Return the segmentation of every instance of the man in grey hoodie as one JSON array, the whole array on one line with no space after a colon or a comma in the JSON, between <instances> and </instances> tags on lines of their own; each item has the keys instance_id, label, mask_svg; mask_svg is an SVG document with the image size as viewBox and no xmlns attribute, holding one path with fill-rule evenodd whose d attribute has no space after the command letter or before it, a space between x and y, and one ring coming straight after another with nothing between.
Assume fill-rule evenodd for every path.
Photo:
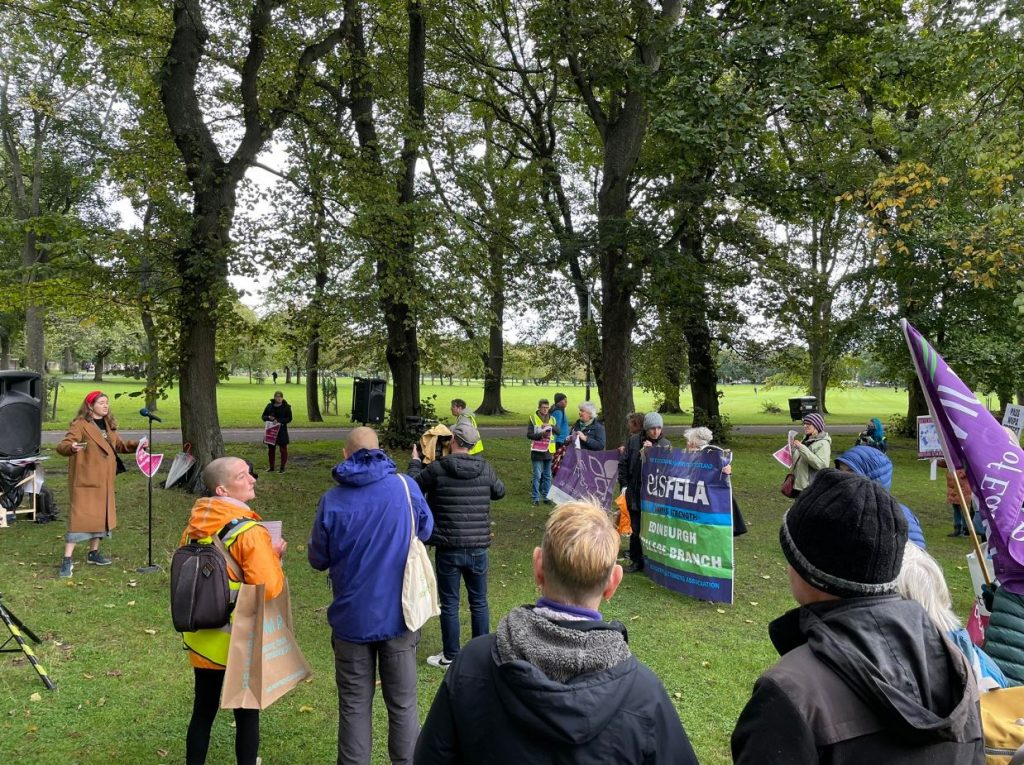
<instances>
[{"instance_id":1,"label":"man in grey hoodie","mask_svg":"<svg viewBox=\"0 0 1024 765\"><path fill-rule=\"evenodd\" d=\"M542 544L533 551L533 574L542 596L535 604L514 609L499 623L496 633L471 640L457 655L437 693L418 740L415 763L487 762L497 764L573 762L616 765L671 763L694 765L698 762L672 703L658 678L631 654L622 623L604 621L597 608L614 594L624 574L616 561L619 543L617 531L604 511L591 503L573 502L559 505L548 519Z\"/></svg>"}]
</instances>

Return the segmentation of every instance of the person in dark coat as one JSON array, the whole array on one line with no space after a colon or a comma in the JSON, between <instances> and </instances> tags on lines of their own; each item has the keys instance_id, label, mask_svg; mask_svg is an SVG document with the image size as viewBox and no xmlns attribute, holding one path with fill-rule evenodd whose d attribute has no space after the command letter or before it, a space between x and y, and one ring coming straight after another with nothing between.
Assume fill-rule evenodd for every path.
<instances>
[{"instance_id":1,"label":"person in dark coat","mask_svg":"<svg viewBox=\"0 0 1024 765\"><path fill-rule=\"evenodd\" d=\"M578 443L580 448L597 451L603 450L605 446L605 426L597 420L596 406L591 402L585 402L579 405L579 419L572 429L567 439L568 443Z\"/></svg>"},{"instance_id":2,"label":"person in dark coat","mask_svg":"<svg viewBox=\"0 0 1024 765\"><path fill-rule=\"evenodd\" d=\"M576 763L619 765L673 763L679 765L696 765L697 760L674 706L657 676L632 655L622 623L604 621L598 607L613 596L623 576L616 562L619 535L605 511L587 501L561 504L549 516L541 546L533 551L533 575L542 595L535 605L516 607L499 623L496 633L474 639L462 649L440 685L417 742L414 761L418 765L441 763L537 764Z\"/></svg>"},{"instance_id":3,"label":"person in dark coat","mask_svg":"<svg viewBox=\"0 0 1024 765\"><path fill-rule=\"evenodd\" d=\"M783 517L779 540L787 561L791 593L800 606L769 624L769 637L782 658L761 676L733 731L731 746L735 765L813 765L817 763L903 763L925 765L982 765L985 759L976 682L964 654L947 641L918 602L901 598L896 590L907 538L907 523L899 505L882 486L862 476L824 468Z\"/></svg>"},{"instance_id":4,"label":"person in dark coat","mask_svg":"<svg viewBox=\"0 0 1024 765\"><path fill-rule=\"evenodd\" d=\"M275 448L280 448L281 459L279 472L285 472L288 456L288 445L290 441L288 433L288 425L292 420L292 410L288 402L284 399L282 391L275 391L273 397L264 410L262 416L262 421L277 423L280 427L275 444L268 445L268 453L269 471L273 472L275 468Z\"/></svg>"},{"instance_id":5,"label":"person in dark coat","mask_svg":"<svg viewBox=\"0 0 1024 765\"><path fill-rule=\"evenodd\" d=\"M619 466L619 483L626 493L626 501L632 527L629 546L630 566L626 569L626 573L635 573L644 570L644 555L640 538L641 510L640 500L642 468L645 455L650 449L671 449L671 443L662 435L663 419L659 413L652 412L645 415L643 424L644 431L629 438L625 451L620 457Z\"/></svg>"},{"instance_id":6,"label":"person in dark coat","mask_svg":"<svg viewBox=\"0 0 1024 765\"><path fill-rule=\"evenodd\" d=\"M479 431L469 422L463 419L452 427L451 453L423 468L418 448L414 446L408 473L419 485L434 516L433 532L427 544L435 546L435 562L441 611L442 652L427 658L428 666L448 667L460 650L459 595L460 579L465 582L471 617L473 638L489 633L489 609L487 597L488 551L491 541L490 502L505 497L505 487L488 462L480 454L469 454L480 438Z\"/></svg>"}]
</instances>

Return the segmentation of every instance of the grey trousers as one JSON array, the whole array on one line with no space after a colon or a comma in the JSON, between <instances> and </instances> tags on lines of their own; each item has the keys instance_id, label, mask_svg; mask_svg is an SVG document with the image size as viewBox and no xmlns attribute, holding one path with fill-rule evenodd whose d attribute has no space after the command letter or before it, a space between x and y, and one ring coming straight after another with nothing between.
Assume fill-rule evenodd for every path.
<instances>
[{"instance_id":1,"label":"grey trousers","mask_svg":"<svg viewBox=\"0 0 1024 765\"><path fill-rule=\"evenodd\" d=\"M376 681L376 673L379 666L382 694L388 713L388 749L390 761L395 765L411 765L419 729L417 699L416 649L420 638L420 631L405 633L391 640L362 644L352 643L332 638L339 703L338 746L337 765L369 765L372 740L372 704Z\"/></svg>"}]
</instances>

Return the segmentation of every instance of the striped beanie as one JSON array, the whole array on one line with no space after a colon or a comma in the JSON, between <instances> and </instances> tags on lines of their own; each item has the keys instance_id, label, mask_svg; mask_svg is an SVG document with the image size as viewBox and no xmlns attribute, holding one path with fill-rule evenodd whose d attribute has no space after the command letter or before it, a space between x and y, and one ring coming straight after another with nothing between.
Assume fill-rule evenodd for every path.
<instances>
[{"instance_id":1,"label":"striped beanie","mask_svg":"<svg viewBox=\"0 0 1024 765\"><path fill-rule=\"evenodd\" d=\"M810 425L816 429L820 433L825 431L825 423L823 417L817 413L810 413L803 416L802 422Z\"/></svg>"}]
</instances>

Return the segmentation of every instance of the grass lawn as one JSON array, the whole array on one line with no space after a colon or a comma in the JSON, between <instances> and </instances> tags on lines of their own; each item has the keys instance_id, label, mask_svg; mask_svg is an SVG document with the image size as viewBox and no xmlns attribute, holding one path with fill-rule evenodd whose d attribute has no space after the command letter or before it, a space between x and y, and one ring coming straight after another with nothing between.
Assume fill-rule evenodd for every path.
<instances>
[{"instance_id":1,"label":"grass lawn","mask_svg":"<svg viewBox=\"0 0 1024 765\"><path fill-rule=\"evenodd\" d=\"M165 567L162 573L145 575L134 572L146 559L146 481L135 468L118 479L119 526L103 549L116 560L107 569L84 565L85 545L77 549L74 578L57 580L64 523L37 525L22 521L0 532L0 584L5 604L44 640L35 651L60 688L48 693L19 653L0 657L0 748L4 762L39 765L179 763L184 760L184 736L190 713L192 673L168 615L168 561L187 519L192 497L154 488L154 559ZM699 602L662 590L641 575L629 575L603 614L627 625L632 650L661 677L704 765L729 763L729 735L756 677L776 658L766 633L767 622L793 606L777 539L779 521L789 502L777 491L784 472L769 455L777 446L777 436L737 437L734 487L751 531L736 541L736 603L730 607ZM339 452L338 443L294 443L288 474L261 474L253 507L266 518L282 520L290 548L284 565L290 580L297 637L316 675L262 715L262 755L267 765L334 762L336 741L337 703L326 609L331 597L325 574L314 573L305 562L305 542L319 495L332 484L328 473ZM529 505L529 456L518 439L488 439L486 454L508 486L508 497L494 506L495 538L490 565L491 627L512 607L536 599L530 568L530 551L540 540L546 513ZM896 465L894 493L920 516L930 550L942 563L952 588L957 612L965 615L971 601L965 539L946 539L951 524L944 501L945 484L929 482L927 464L917 462L910 442L896 441L890 453ZM439 622L434 618L424 629L418 653L420 714L425 715L443 674L423 662L440 648ZM221 712L214 729L209 763L233 762L231 713ZM386 763L386 719L379 693L375 703L374 763ZM50 484L66 511L66 460L55 455L47 464ZM242 445L231 452L265 465L262 449ZM837 437L836 452L852 444L853 437ZM464 638L469 634L468 608L461 614Z\"/></svg>"},{"instance_id":2,"label":"grass lawn","mask_svg":"<svg viewBox=\"0 0 1024 765\"><path fill-rule=\"evenodd\" d=\"M339 415L325 415L324 423L309 423L306 417L304 386L266 383L250 384L246 378L237 377L218 385L218 401L221 426L225 428L261 427L260 415L275 390L282 390L293 409L295 427L346 427L350 425L352 378L339 378ZM112 409L122 428L144 428L145 420L137 413L143 402L141 398L127 395L141 389L141 381L112 377L98 386L90 381L65 380L59 393L57 418L44 424L45 429L59 430L66 428L87 393L99 387L112 397ZM787 399L805 395L804 389L792 387L765 389L761 386L743 385L722 385L722 408L733 424L789 424ZM906 391L895 392L892 388L853 388L829 391L829 424L862 424L876 415L885 423L892 414L907 411ZM541 397L553 400L555 391L564 391L569 398L569 413L574 419L577 405L585 399L584 387L547 387L511 385L503 389L503 405L512 412L502 416L481 416L478 420L481 425L523 425ZM449 404L452 398L463 398L472 409L482 400L482 385L425 385L420 389L423 399L435 395L437 412L450 419ZM155 428L180 428L177 389L172 389L167 400L160 402L159 414L164 421ZM635 404L641 412L653 408L654 396L638 388L634 392ZM667 415L668 424L690 424L690 415ZM761 409L766 402L773 402L784 411L780 414L766 414ZM591 394L596 403L600 403L595 385ZM688 403L688 393L684 391L682 400Z\"/></svg>"}]
</instances>

